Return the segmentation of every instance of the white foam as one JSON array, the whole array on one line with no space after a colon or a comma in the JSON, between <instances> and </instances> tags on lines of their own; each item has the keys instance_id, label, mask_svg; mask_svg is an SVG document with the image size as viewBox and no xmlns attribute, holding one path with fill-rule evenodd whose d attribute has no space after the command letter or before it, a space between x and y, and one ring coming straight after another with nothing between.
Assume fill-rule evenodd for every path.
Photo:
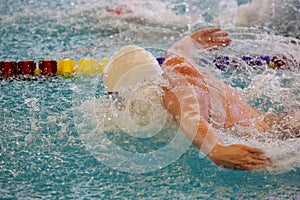
<instances>
[{"instance_id":1,"label":"white foam","mask_svg":"<svg viewBox=\"0 0 300 200\"><path fill-rule=\"evenodd\" d=\"M299 49L298 40L295 39L261 33L259 29L237 29L229 31L233 39L232 45L218 51L200 52L196 56L201 70L206 70L228 84L233 85L240 85L247 83L245 88L236 87L235 89L243 99L260 110L268 111L269 113L286 112L291 112L296 110L300 110L300 100L299 96L300 90L300 70L296 63L300 61ZM233 136L232 131L217 130L226 144L231 144L238 143L263 149L277 166L268 170L276 172L286 172L300 167L300 143L299 139L290 139L286 140L274 139L274 133L263 133L253 128L246 129L244 128L236 128L237 134ZM298 61L289 63L292 70L277 70L271 69L268 65L256 66L249 66L240 58L244 55L248 56L267 55L271 57L284 55L289 59ZM230 76L222 76L222 71L216 68L211 61L216 56L228 56L233 60L237 61L239 67L232 71ZM246 133L252 133L251 137Z\"/></svg>"}]
</instances>

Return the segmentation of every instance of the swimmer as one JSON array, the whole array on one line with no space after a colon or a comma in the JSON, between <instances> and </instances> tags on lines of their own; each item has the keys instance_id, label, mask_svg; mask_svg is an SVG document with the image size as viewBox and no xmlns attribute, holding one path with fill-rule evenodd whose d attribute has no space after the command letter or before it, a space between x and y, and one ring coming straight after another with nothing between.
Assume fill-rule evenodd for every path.
<instances>
[{"instance_id":1,"label":"swimmer","mask_svg":"<svg viewBox=\"0 0 300 200\"><path fill-rule=\"evenodd\" d=\"M287 129L291 126L294 132L299 132L299 127L293 125L299 123L299 114L293 114L294 117L286 116L282 116L268 115L250 106L235 93L233 89L213 77L207 72L197 68L192 56L198 48L213 49L227 46L231 43L230 39L225 37L229 34L217 28L198 31L186 37L175 43L166 53L166 59L162 65L162 70L151 54L140 47L132 46L128 46L123 48L114 55L104 72L103 80L108 92L112 93L118 91L121 85L134 85L146 78L153 76L163 76L169 83L168 87L163 87L164 92L163 99L164 107L173 115L183 132L190 141L201 150L216 164L230 169L251 170L261 169L273 165L272 161L267 156L263 150L240 144L224 145L220 137L217 132L224 129L231 130L238 126L243 127L254 127L260 131L264 132L276 129L275 125L283 124Z\"/></svg>"},{"instance_id":2,"label":"swimmer","mask_svg":"<svg viewBox=\"0 0 300 200\"><path fill-rule=\"evenodd\" d=\"M229 33L221 32L219 28L205 30L201 30L186 37L173 45L168 51L166 55L166 60L163 64L164 72L164 76L169 80L171 87L167 89L164 98L165 107L175 116L184 116L186 118L176 118L179 123L181 122L184 133L188 136L194 134L189 132L189 127L193 126L192 123L198 124L198 131L196 137L192 140L196 146L201 147L206 146L203 143L204 139L212 137L212 139L207 139L207 141L213 140L217 137L214 128L231 129L236 126L247 127L254 126L259 130L263 132L278 129L290 130L290 132L295 134L288 137L299 137L299 114L286 115L282 116L268 115L250 106L244 101L228 86L215 79L206 72L194 67L196 65L192 59L192 55L197 48L211 48L227 46L231 43L230 39L226 37ZM219 140L212 149L204 148L211 150L207 154L213 162L225 167L237 169L252 170L271 165L272 163L262 150L259 149L237 144L225 146ZM189 104L193 97L189 98L191 92L195 93L198 98L199 107L200 111L196 113L193 111L193 107ZM194 117L200 114L197 123ZM185 81L178 82L180 76ZM179 112L184 112L190 114L183 115Z\"/></svg>"}]
</instances>

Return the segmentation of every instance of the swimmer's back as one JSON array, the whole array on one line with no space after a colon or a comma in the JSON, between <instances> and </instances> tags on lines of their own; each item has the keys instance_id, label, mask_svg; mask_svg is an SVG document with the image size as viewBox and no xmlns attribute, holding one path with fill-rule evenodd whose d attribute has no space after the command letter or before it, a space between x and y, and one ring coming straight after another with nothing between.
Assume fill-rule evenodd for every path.
<instances>
[{"instance_id":1,"label":"swimmer's back","mask_svg":"<svg viewBox=\"0 0 300 200\"><path fill-rule=\"evenodd\" d=\"M247 127L251 126L254 122L260 129L264 131L269 128L267 124L261 120L262 113L253 108L245 102L228 86L216 80L206 72L193 67L193 64L181 56L171 55L162 65L167 75L166 75L172 87L176 87L176 81L174 77L184 78L188 84L187 86L192 86L196 94L199 104L207 104L207 106L199 106L200 113L208 115L206 116L202 116L212 122L216 126L222 128L231 128L236 125ZM202 110L207 109L209 110Z\"/></svg>"}]
</instances>

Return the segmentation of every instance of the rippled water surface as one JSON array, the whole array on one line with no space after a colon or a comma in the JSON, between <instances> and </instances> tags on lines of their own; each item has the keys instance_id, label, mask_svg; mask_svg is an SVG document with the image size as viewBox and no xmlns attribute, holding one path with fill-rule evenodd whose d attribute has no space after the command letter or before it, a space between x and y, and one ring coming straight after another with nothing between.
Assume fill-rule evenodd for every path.
<instances>
[{"instance_id":1,"label":"rippled water surface","mask_svg":"<svg viewBox=\"0 0 300 200\"><path fill-rule=\"evenodd\" d=\"M198 149L185 143L184 138L179 137L178 141L184 148L173 145L162 156L158 150L167 146L178 136L176 125L160 106L154 108L155 114L148 114L146 120L153 118L166 117L166 121L158 134L150 138L139 138L125 133L114 119L111 102L104 91L100 74L90 77L79 76L67 79L61 77L43 78L33 81L0 80L0 198L39 199L65 199L69 198L80 199L261 199L292 199L300 196L300 151L299 140L277 141L265 142L224 135L226 142L244 143L263 148L278 164L277 168L256 172L232 171L215 166L208 158L201 156ZM300 71L295 64L290 71L274 70L265 65L250 66L240 60L243 55L252 55L284 56L300 62L299 40L296 39L299 22L291 20L299 15L299 1L283 1L291 11L287 18L278 17L273 21L269 21L262 17L256 28L235 27L239 9L251 1L205 1L201 4L197 1L152 1L148 3L137 1L121 2L135 11L128 15L117 15L107 12L106 6L115 7L120 2L84 0L70 1L33 1L29 0L19 1L8 0L0 4L0 60L21 60L28 59L32 60L69 58L78 60L87 57L97 59L110 56L120 47L127 44L135 44L143 46L157 56L163 56L164 51L176 40L196 29L213 25L222 25L230 34L233 39L232 45L222 50L211 52L202 52L198 57L199 67L208 71L218 78L236 88L242 96L252 105L264 111L277 112L291 111L300 108L299 89ZM239 68L232 68L228 71L220 71L212 61L214 57L228 55L232 60L239 61ZM279 26L279 19L291 24L290 29ZM128 154L118 150L114 152L114 147L141 154ZM138 105L141 110L148 109L146 103ZM281 9L276 0L272 2L276 9ZM142 174L141 166L149 170ZM173 158L174 151L181 153ZM276 11L276 17L281 13ZM234 67L231 62L228 67ZM287 38L280 35L291 36Z\"/></svg>"}]
</instances>

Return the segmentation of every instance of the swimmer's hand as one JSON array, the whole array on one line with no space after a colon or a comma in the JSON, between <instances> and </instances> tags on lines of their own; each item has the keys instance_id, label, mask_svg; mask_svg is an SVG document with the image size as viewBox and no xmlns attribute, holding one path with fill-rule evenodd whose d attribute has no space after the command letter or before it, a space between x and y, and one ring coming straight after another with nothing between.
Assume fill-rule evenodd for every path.
<instances>
[{"instance_id":1,"label":"swimmer's hand","mask_svg":"<svg viewBox=\"0 0 300 200\"><path fill-rule=\"evenodd\" d=\"M198 43L201 47L206 48L212 48L228 46L231 42L231 39L227 38L224 37L228 36L228 33L226 32L222 32L220 28L214 28L210 29L203 29L196 32L189 36L194 40L194 41Z\"/></svg>"},{"instance_id":2,"label":"swimmer's hand","mask_svg":"<svg viewBox=\"0 0 300 200\"><path fill-rule=\"evenodd\" d=\"M272 162L271 161L265 154L261 149L254 148L243 145L237 144L230 145L228 146L224 146L219 144L214 147L214 148L208 155L212 161L216 164L224 167L227 168L238 170L257 170L266 168L268 166L273 166Z\"/></svg>"}]
</instances>

